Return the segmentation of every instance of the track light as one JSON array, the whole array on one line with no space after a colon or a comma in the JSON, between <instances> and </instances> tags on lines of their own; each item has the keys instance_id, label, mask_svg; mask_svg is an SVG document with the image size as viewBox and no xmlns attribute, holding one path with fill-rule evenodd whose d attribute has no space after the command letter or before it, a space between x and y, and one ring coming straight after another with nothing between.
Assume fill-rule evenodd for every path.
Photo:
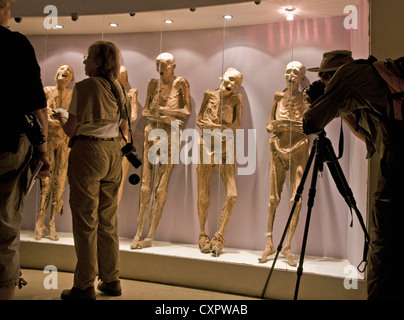
<instances>
[{"instance_id":1,"label":"track light","mask_svg":"<svg viewBox=\"0 0 404 320\"><path fill-rule=\"evenodd\" d=\"M286 14L286 20L291 21L295 20L294 19L294 15L296 10L296 8L292 7L287 7L289 8L285 8Z\"/></svg>"},{"instance_id":2,"label":"track light","mask_svg":"<svg viewBox=\"0 0 404 320\"><path fill-rule=\"evenodd\" d=\"M79 18L79 16L77 12L75 13L71 13L71 17L72 21L77 21Z\"/></svg>"}]
</instances>

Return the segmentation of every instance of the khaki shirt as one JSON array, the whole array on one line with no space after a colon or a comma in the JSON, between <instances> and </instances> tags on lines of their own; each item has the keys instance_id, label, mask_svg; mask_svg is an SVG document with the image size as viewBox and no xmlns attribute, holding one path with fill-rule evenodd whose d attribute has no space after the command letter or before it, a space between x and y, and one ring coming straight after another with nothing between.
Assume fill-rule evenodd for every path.
<instances>
[{"instance_id":1,"label":"khaki shirt","mask_svg":"<svg viewBox=\"0 0 404 320\"><path fill-rule=\"evenodd\" d=\"M127 120L127 115L126 110L121 110L114 95L111 90L111 86L108 81L100 77L91 77L77 83L74 88L71 103L69 107L69 112L77 117L78 128L77 135L82 134L105 138L116 137L119 135L119 126L121 119ZM122 107L126 104L128 106L125 96L119 82L113 81L119 93Z\"/></svg>"}]
</instances>

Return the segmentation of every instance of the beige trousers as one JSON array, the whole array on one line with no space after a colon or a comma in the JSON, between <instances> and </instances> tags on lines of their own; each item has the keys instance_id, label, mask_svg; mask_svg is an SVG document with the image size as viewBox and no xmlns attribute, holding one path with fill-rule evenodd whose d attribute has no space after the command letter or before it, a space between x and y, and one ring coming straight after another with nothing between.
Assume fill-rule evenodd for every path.
<instances>
[{"instance_id":1,"label":"beige trousers","mask_svg":"<svg viewBox=\"0 0 404 320\"><path fill-rule=\"evenodd\" d=\"M72 147L69 159L68 174L70 189L70 201L73 225L73 232L77 261L74 277L74 286L82 290L94 285L98 266L99 278L106 282L119 281L119 247L117 219L118 194L122 173L122 157L121 146L117 139L113 141L98 141L87 139L78 139Z\"/></svg>"}]
</instances>

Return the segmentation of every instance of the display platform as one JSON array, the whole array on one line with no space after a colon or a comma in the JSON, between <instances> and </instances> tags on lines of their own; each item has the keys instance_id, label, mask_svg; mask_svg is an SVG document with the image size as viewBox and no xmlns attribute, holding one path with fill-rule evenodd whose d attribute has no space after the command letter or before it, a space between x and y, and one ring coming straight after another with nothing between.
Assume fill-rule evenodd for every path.
<instances>
[{"instance_id":1,"label":"display platform","mask_svg":"<svg viewBox=\"0 0 404 320\"><path fill-rule=\"evenodd\" d=\"M258 263L258 258L262 256L262 251L257 251L225 247L223 253L218 257L200 253L199 249L197 244L185 244L156 241L152 247L139 250L130 250L131 238L120 238L121 278L132 279L238 294L260 298L273 261L273 259L264 264ZM347 260L322 257L305 256L300 285L298 300L357 300L366 299L366 284L361 274ZM52 265L61 271L74 272L76 260L72 233L58 233L59 240L55 241L45 238L38 241L34 239L34 231L21 231L21 267L26 268L43 269L48 265ZM264 296L265 299L279 299L286 300L293 299L297 277L296 268L288 265L285 258L279 254L278 259ZM294 256L298 263L299 256Z\"/></svg>"}]
</instances>

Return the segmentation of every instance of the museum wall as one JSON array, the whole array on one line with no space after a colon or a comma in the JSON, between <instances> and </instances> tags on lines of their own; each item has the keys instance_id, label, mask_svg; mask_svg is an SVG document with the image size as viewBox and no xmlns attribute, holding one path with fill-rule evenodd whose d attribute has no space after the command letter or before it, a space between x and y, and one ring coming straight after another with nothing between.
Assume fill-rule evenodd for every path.
<instances>
[{"instance_id":1,"label":"museum wall","mask_svg":"<svg viewBox=\"0 0 404 320\"><path fill-rule=\"evenodd\" d=\"M54 75L61 64L71 64L75 73L75 82L85 79L83 57L92 42L102 39L114 42L121 50L124 64L128 70L131 87L138 89L140 108L137 119L133 126L135 144L138 154L142 156L143 132L146 122L141 116L141 110L145 103L148 80L159 77L154 62L160 52L171 52L176 58L176 75L186 77L190 85L192 104L192 114L183 127L200 130L195 123L205 89L216 89L220 83L219 78L228 67L235 67L243 73L244 79L239 91L243 96L243 113L241 125L247 139L247 129L256 129L256 169L252 175L237 175L238 198L225 234L226 242L225 247L260 250L265 248L268 216L267 207L269 192L269 135L266 130L266 124L271 111L274 93L285 88L284 74L287 63L297 59L308 68L319 66L324 51L340 49L352 49L352 31L344 28L344 17L319 18L239 27L199 30L150 32L146 33L48 36L44 35L28 36L36 51L41 68L44 86L55 85ZM322 177L317 184L317 193L313 210L306 255L346 258L349 253L348 229L351 218L346 204L338 192L326 166ZM197 211L197 184L195 164L187 165L180 163L174 169L170 180L167 199L155 240L197 244L199 231ZM354 184L353 194L360 193L359 209L366 214L366 185L367 163L364 149L358 146L344 124L345 141L344 156L339 161L349 181ZM131 238L135 235L140 185L131 185L127 181L119 208L119 236ZM212 237L217 228L220 214L226 195L220 175L214 169L211 181L211 197L207 231ZM277 246L289 213L290 185L286 182L275 220L274 242ZM38 182L28 197L23 220L23 229L33 230L40 192ZM311 178L310 174L304 192L300 220L292 245L292 252L299 253L307 205L307 194ZM63 215L56 217L56 231L61 232L71 232L71 214L68 201L69 189L67 186L64 197L65 203ZM337 152L341 122L338 118L326 127L326 132ZM307 72L304 86L318 79L317 74ZM141 173L141 169L130 168L129 174ZM359 50L357 56L354 50L354 58L363 58L365 54ZM254 161L254 155L250 154L250 166ZM358 222L354 216L354 226Z\"/></svg>"}]
</instances>

